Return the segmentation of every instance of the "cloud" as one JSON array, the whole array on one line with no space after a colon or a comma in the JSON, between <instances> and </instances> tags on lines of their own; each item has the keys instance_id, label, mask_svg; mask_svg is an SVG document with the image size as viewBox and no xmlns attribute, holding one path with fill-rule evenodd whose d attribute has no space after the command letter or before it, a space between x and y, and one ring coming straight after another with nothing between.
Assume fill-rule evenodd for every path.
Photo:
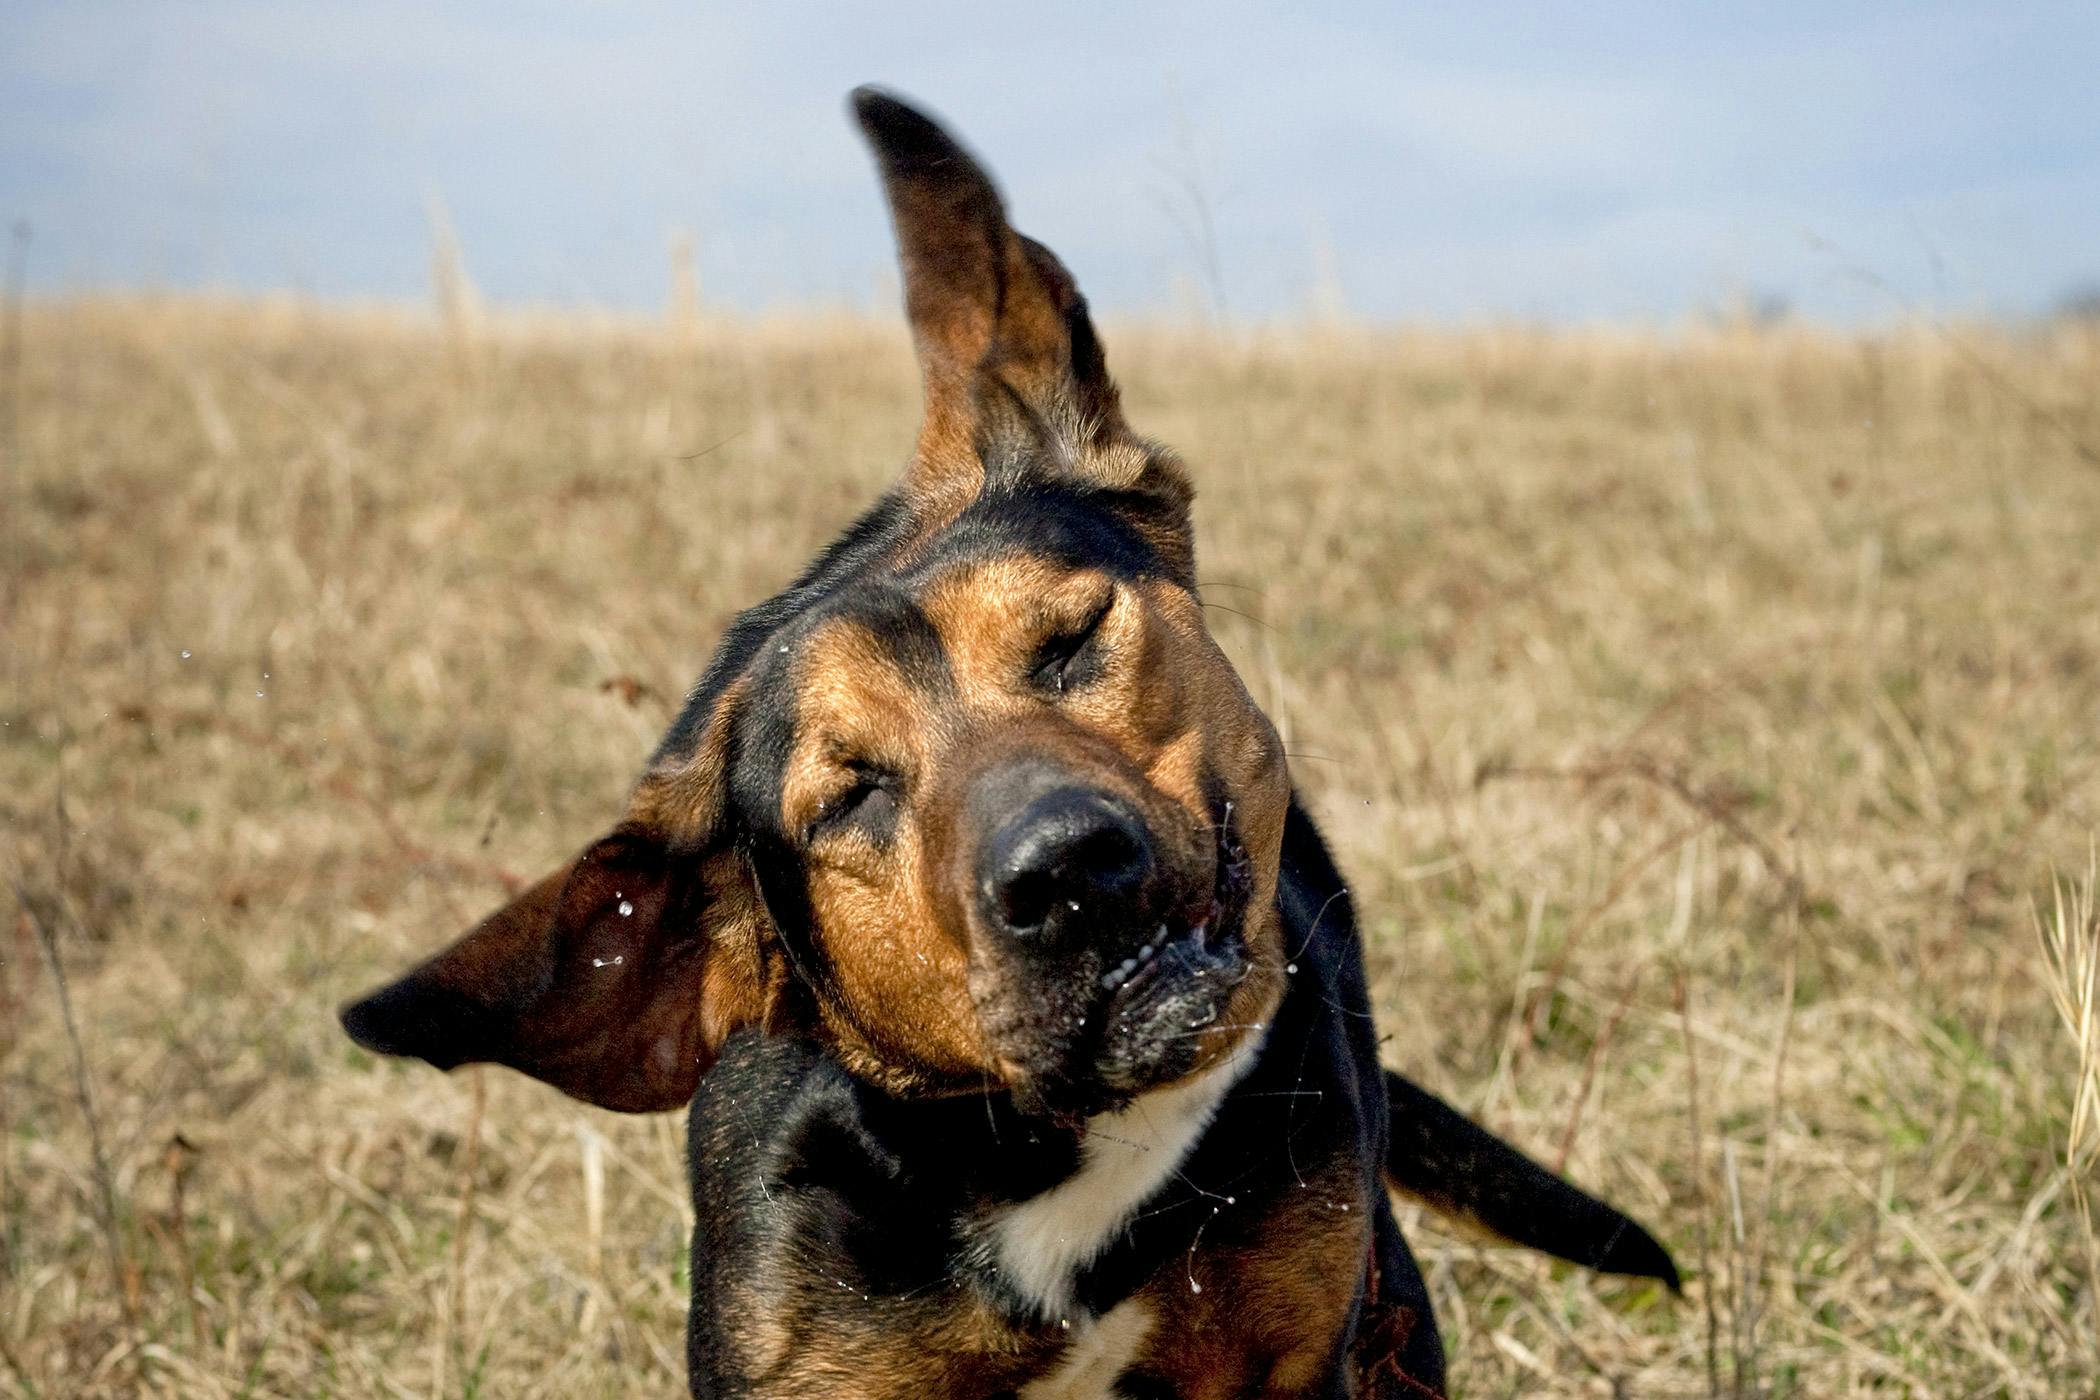
<instances>
[{"instance_id":1,"label":"cloud","mask_svg":"<svg viewBox=\"0 0 2100 1400\"><path fill-rule=\"evenodd\" d=\"M19 0L0 14L0 213L35 223L38 284L157 281L416 297L425 282L424 192L442 193L484 289L504 300L661 304L669 230L698 233L706 293L737 306L865 299L888 278L887 227L841 107L846 88L874 77L932 102L994 160L1024 226L1060 247L1106 307L1155 306L1200 273L1207 254L1188 230L1197 193L1209 207L1232 308L1250 315L1291 309L1304 292L1315 229L1324 231L1358 309L1393 316L1675 316L1740 285L1782 290L1806 308L1851 317L1875 312L1808 239L1841 243L1926 301L2030 308L2094 268L2087 235L2100 221L2100 152L2090 138L2100 27L2081 6L1768 6L1738 17L1673 5L1451 7L1077 4L1047 14L947 3L879 8L789 0L770 6L368 3L150 0L121 10Z\"/></svg>"}]
</instances>

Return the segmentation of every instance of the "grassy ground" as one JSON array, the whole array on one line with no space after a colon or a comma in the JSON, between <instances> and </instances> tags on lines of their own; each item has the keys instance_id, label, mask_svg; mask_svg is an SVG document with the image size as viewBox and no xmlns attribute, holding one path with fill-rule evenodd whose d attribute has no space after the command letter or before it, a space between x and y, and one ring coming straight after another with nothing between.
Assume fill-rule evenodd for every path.
<instances>
[{"instance_id":1,"label":"grassy ground","mask_svg":"<svg viewBox=\"0 0 2100 1400\"><path fill-rule=\"evenodd\" d=\"M1201 484L1202 567L1216 628L1288 736L1296 774L1358 883L1390 1060L1644 1216L1697 1276L1683 1302L1416 1225L1448 1331L1458 1395L2077 1395L2100 1393L2091 1239L2065 1159L2081 1056L2058 1018L2029 901L2085 867L2100 808L2100 334L1705 332L1680 336L1311 333L1208 338L1110 330L1135 423L1185 449ZM681 1393L685 1212L677 1121L602 1115L513 1076L375 1063L339 1035L334 1005L453 933L603 825L727 617L774 587L875 491L908 443L917 391L900 330L846 323L653 328L518 323L461 335L380 313L126 303L31 307L1 396L9 470L0 504L0 814L0 1394L561 1396Z\"/></svg>"}]
</instances>

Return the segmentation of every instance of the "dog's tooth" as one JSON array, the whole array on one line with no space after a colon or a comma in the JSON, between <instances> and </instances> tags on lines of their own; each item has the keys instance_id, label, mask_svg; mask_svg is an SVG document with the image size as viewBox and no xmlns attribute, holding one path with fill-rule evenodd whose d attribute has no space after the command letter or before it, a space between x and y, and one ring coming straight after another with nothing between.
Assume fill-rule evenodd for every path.
<instances>
[{"instance_id":1,"label":"dog's tooth","mask_svg":"<svg viewBox=\"0 0 2100 1400\"><path fill-rule=\"evenodd\" d=\"M1154 952L1154 945L1149 943L1142 946L1137 956L1139 961L1141 962L1150 960Z\"/></svg>"}]
</instances>

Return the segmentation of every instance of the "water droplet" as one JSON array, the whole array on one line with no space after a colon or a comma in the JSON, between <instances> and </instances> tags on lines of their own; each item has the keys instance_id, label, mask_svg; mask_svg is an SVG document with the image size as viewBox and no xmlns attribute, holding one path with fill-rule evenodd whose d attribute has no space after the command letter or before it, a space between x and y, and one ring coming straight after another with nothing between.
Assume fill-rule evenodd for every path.
<instances>
[{"instance_id":1,"label":"water droplet","mask_svg":"<svg viewBox=\"0 0 2100 1400\"><path fill-rule=\"evenodd\" d=\"M256 698L265 698L265 693L262 689L255 692Z\"/></svg>"},{"instance_id":2,"label":"water droplet","mask_svg":"<svg viewBox=\"0 0 2100 1400\"><path fill-rule=\"evenodd\" d=\"M621 917L629 917L633 914L634 908L632 902L622 899L618 905L618 911Z\"/></svg>"},{"instance_id":3,"label":"water droplet","mask_svg":"<svg viewBox=\"0 0 2100 1400\"><path fill-rule=\"evenodd\" d=\"M1286 973L1294 976L1298 970L1298 965L1294 962L1286 964Z\"/></svg>"},{"instance_id":4,"label":"water droplet","mask_svg":"<svg viewBox=\"0 0 2100 1400\"><path fill-rule=\"evenodd\" d=\"M1191 1288L1192 1294L1200 1294L1202 1290L1200 1283L1191 1280Z\"/></svg>"},{"instance_id":5,"label":"water droplet","mask_svg":"<svg viewBox=\"0 0 2100 1400\"><path fill-rule=\"evenodd\" d=\"M185 649L180 652L181 659L191 659L192 655L191 651Z\"/></svg>"}]
</instances>

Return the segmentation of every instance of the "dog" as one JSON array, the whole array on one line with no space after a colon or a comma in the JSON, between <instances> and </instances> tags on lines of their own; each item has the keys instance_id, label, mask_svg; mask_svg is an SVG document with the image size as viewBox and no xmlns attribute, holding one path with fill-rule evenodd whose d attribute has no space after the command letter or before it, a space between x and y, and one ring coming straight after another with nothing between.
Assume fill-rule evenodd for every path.
<instances>
[{"instance_id":1,"label":"dog","mask_svg":"<svg viewBox=\"0 0 2100 1400\"><path fill-rule=\"evenodd\" d=\"M617 826L445 950L342 1012L358 1044L442 1067L494 1061L613 1110L688 1106L695 1227L688 1351L695 1396L1196 1400L1200 1397L1391 1397L1441 1394L1445 1363L1428 1293L1390 1206L1395 1188L1509 1239L1597 1269L1679 1282L1668 1253L1642 1228L1380 1065L1351 898L1290 778L1280 739L1208 632L1197 585L1187 469L1127 425L1084 299L1055 255L1012 229L992 180L940 126L891 94L862 88L851 99L887 189L925 397L924 420L903 478L782 592L737 617L654 754Z\"/></svg>"}]
</instances>

